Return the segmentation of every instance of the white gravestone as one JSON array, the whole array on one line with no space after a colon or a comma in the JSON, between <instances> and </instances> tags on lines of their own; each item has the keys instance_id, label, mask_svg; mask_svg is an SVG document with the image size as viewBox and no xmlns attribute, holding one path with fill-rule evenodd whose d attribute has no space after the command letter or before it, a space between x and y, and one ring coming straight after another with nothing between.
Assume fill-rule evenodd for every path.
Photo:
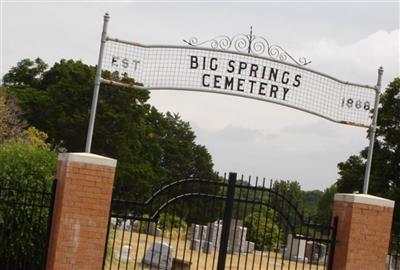
<instances>
[{"instance_id":1,"label":"white gravestone","mask_svg":"<svg viewBox=\"0 0 400 270\"><path fill-rule=\"evenodd\" d=\"M253 253L255 249L255 243L250 241L246 241L247 243L247 245L246 252Z\"/></svg>"},{"instance_id":2,"label":"white gravestone","mask_svg":"<svg viewBox=\"0 0 400 270\"><path fill-rule=\"evenodd\" d=\"M121 230L130 231L132 230L131 221L129 220L124 220L120 219L118 224L118 229Z\"/></svg>"},{"instance_id":3,"label":"white gravestone","mask_svg":"<svg viewBox=\"0 0 400 270\"><path fill-rule=\"evenodd\" d=\"M212 253L215 249L215 247L213 243L208 241L204 241L206 242L203 242L202 252L203 250L203 252L208 254Z\"/></svg>"},{"instance_id":4,"label":"white gravestone","mask_svg":"<svg viewBox=\"0 0 400 270\"><path fill-rule=\"evenodd\" d=\"M220 244L221 235L222 231L222 221L215 221L215 222L208 224L207 236L206 237L207 241L213 243L213 245L217 248L219 248Z\"/></svg>"},{"instance_id":5,"label":"white gravestone","mask_svg":"<svg viewBox=\"0 0 400 270\"><path fill-rule=\"evenodd\" d=\"M191 239L198 240L202 240L202 241L206 239L207 231L207 226L203 225L196 224L192 224L191 227Z\"/></svg>"},{"instance_id":6,"label":"white gravestone","mask_svg":"<svg viewBox=\"0 0 400 270\"><path fill-rule=\"evenodd\" d=\"M166 243L156 242L148 248L144 255L142 262L145 265L150 266L151 269L155 268L158 269L170 270L172 267L172 261L174 252L172 247L171 247L167 244Z\"/></svg>"},{"instance_id":7,"label":"white gravestone","mask_svg":"<svg viewBox=\"0 0 400 270\"><path fill-rule=\"evenodd\" d=\"M111 221L110 223L114 226L116 226L117 222L117 220L114 216L113 218L112 216Z\"/></svg>"},{"instance_id":8,"label":"white gravestone","mask_svg":"<svg viewBox=\"0 0 400 270\"><path fill-rule=\"evenodd\" d=\"M305 256L306 246L306 240L302 239L299 239L295 237L294 238L292 234L288 234L286 248L285 247L284 259L289 260L297 260L304 261L305 259L304 254Z\"/></svg>"},{"instance_id":9,"label":"white gravestone","mask_svg":"<svg viewBox=\"0 0 400 270\"><path fill-rule=\"evenodd\" d=\"M244 253L252 253L254 252L255 244L254 242L246 241L245 240L242 244L242 247L241 252Z\"/></svg>"},{"instance_id":10,"label":"white gravestone","mask_svg":"<svg viewBox=\"0 0 400 270\"><path fill-rule=\"evenodd\" d=\"M204 242L206 242L207 236L208 226L196 224L192 224L191 226L189 239L191 240L191 248L192 250L196 250L200 249L203 245Z\"/></svg>"},{"instance_id":11,"label":"white gravestone","mask_svg":"<svg viewBox=\"0 0 400 270\"><path fill-rule=\"evenodd\" d=\"M228 252L231 253L241 253L246 251L244 248L246 240L247 232L247 228L242 226L231 226L231 227L228 244Z\"/></svg>"},{"instance_id":12,"label":"white gravestone","mask_svg":"<svg viewBox=\"0 0 400 270\"><path fill-rule=\"evenodd\" d=\"M130 252L133 249L128 245L124 245L121 250L121 252L117 252L114 256L117 260L127 261L128 260L128 256Z\"/></svg>"},{"instance_id":13,"label":"white gravestone","mask_svg":"<svg viewBox=\"0 0 400 270\"><path fill-rule=\"evenodd\" d=\"M195 251L200 249L201 245L200 240L195 239L191 241L190 249Z\"/></svg>"}]
</instances>

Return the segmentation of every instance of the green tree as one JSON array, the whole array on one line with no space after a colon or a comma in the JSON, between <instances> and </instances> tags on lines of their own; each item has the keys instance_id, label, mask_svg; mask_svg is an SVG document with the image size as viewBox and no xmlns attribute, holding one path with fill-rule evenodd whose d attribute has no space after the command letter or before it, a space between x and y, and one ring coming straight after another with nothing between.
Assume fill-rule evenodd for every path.
<instances>
[{"instance_id":1,"label":"green tree","mask_svg":"<svg viewBox=\"0 0 400 270\"><path fill-rule=\"evenodd\" d=\"M363 158L361 155L352 155L344 162L340 162L338 165L339 173L340 177L337 183L339 192L350 192L348 193L358 192L362 191L364 175L365 170L365 166Z\"/></svg>"},{"instance_id":2,"label":"green tree","mask_svg":"<svg viewBox=\"0 0 400 270\"><path fill-rule=\"evenodd\" d=\"M48 67L46 63L40 58L34 59L36 60L24 59L17 63L17 66L12 68L3 78L3 84L6 86L24 86L39 87L40 85L43 73Z\"/></svg>"},{"instance_id":3,"label":"green tree","mask_svg":"<svg viewBox=\"0 0 400 270\"><path fill-rule=\"evenodd\" d=\"M337 187L336 184L335 184L330 187L324 190L323 194L319 201L317 205L317 213L316 218L317 216L317 221L322 224L329 224L331 220L332 211L334 195L337 191Z\"/></svg>"},{"instance_id":4,"label":"green tree","mask_svg":"<svg viewBox=\"0 0 400 270\"><path fill-rule=\"evenodd\" d=\"M170 113L160 113L148 103L150 95L148 90L134 90L111 85L102 84L99 96L92 148L92 152L118 159L116 175L116 189L123 193L125 199L146 199L157 189L166 183L187 177L194 176L208 178L213 175L211 157L206 148L195 143L195 135L189 124L181 119L179 115ZM71 152L80 152L84 150L95 74L95 67L86 65L80 61L64 60L54 64L50 69L42 72L43 65L35 70L32 80L24 79L23 71L32 69L31 60L23 60L7 73L4 80L10 92L18 98L26 119L30 124L46 132L52 145L61 145ZM103 72L103 78L113 78L137 84L133 79L121 77L116 73Z\"/></svg>"},{"instance_id":5,"label":"green tree","mask_svg":"<svg viewBox=\"0 0 400 270\"><path fill-rule=\"evenodd\" d=\"M164 230L181 229L186 229L187 225L185 221L180 217L179 216L166 213L162 213L158 221L158 226L159 228Z\"/></svg>"},{"instance_id":6,"label":"green tree","mask_svg":"<svg viewBox=\"0 0 400 270\"><path fill-rule=\"evenodd\" d=\"M248 240L255 243L255 248L259 250L265 250L265 248L272 249L276 249L278 244L280 232L279 224L273 223L274 218L272 217L277 214L271 209L265 207L261 207L260 211L253 212L246 216L244 220L244 224L248 229L247 236Z\"/></svg>"},{"instance_id":7,"label":"green tree","mask_svg":"<svg viewBox=\"0 0 400 270\"><path fill-rule=\"evenodd\" d=\"M278 180L273 183L272 190L280 194L286 198L294 205L299 209L303 209L303 193L302 193L300 184L296 181L284 180Z\"/></svg>"},{"instance_id":8,"label":"green tree","mask_svg":"<svg viewBox=\"0 0 400 270\"><path fill-rule=\"evenodd\" d=\"M305 217L315 217L317 216L318 208L318 203L322 197L323 196L323 192L319 190L314 190L310 191L302 191L302 203Z\"/></svg>"}]
</instances>

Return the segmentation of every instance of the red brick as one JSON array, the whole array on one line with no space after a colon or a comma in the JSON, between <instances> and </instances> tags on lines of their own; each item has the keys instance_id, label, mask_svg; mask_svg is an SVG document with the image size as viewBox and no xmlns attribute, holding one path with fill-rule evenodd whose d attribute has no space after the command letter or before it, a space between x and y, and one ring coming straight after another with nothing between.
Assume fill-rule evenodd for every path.
<instances>
[{"instance_id":1,"label":"red brick","mask_svg":"<svg viewBox=\"0 0 400 270\"><path fill-rule=\"evenodd\" d=\"M103 260L103 251L100 247L105 247L105 243L108 221L109 209L113 184L114 180L115 168L107 166L92 164L75 162L71 162L59 160L57 164L57 187L53 215L52 228L50 238L49 251L47 269L101 269Z\"/></svg>"},{"instance_id":2,"label":"red brick","mask_svg":"<svg viewBox=\"0 0 400 270\"><path fill-rule=\"evenodd\" d=\"M391 223L393 215L393 208L354 203L335 201L333 209L333 216L338 216L339 220L337 237L337 241L334 260L333 270L370 270L385 269L388 246L390 237Z\"/></svg>"}]
</instances>

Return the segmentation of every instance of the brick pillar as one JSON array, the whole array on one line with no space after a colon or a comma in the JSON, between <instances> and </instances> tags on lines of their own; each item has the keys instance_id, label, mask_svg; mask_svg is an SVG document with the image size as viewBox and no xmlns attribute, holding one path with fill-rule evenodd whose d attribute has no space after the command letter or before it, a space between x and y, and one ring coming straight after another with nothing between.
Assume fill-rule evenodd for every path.
<instances>
[{"instance_id":1,"label":"brick pillar","mask_svg":"<svg viewBox=\"0 0 400 270\"><path fill-rule=\"evenodd\" d=\"M52 222L46 269L68 270L101 269L103 260L104 247L106 243L106 237L112 191L116 164L116 160L92 154L84 153L64 153L59 155L57 167L57 183Z\"/></svg>"},{"instance_id":2,"label":"brick pillar","mask_svg":"<svg viewBox=\"0 0 400 270\"><path fill-rule=\"evenodd\" d=\"M386 264L392 224L394 201L389 200L369 195L361 194L335 194L333 210L333 216L339 216L339 221L337 235L337 241L333 266L333 270L382 270L386 269Z\"/></svg>"}]
</instances>

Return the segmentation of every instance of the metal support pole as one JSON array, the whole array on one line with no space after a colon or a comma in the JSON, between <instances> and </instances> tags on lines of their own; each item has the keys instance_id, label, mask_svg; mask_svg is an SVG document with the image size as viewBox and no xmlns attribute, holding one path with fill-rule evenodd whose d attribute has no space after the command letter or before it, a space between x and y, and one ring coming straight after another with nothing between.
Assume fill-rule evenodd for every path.
<instances>
[{"instance_id":1,"label":"metal support pole","mask_svg":"<svg viewBox=\"0 0 400 270\"><path fill-rule=\"evenodd\" d=\"M90 153L92 141L94 125L96 113L97 106L97 102L99 93L101 74L103 58L104 51L104 47L107 37L107 30L108 24L110 17L108 13L107 12L104 16L103 26L99 56L98 61L95 78L94 88L92 102L91 107L90 118L88 128L86 143L85 152Z\"/></svg>"},{"instance_id":2,"label":"metal support pole","mask_svg":"<svg viewBox=\"0 0 400 270\"><path fill-rule=\"evenodd\" d=\"M225 268L226 259L229 237L230 225L232 217L233 205L235 188L236 184L237 174L235 173L229 173L229 180L228 184L227 195L224 212L223 222L222 226L221 237L220 248L218 258L217 270L224 270Z\"/></svg>"},{"instance_id":3,"label":"metal support pole","mask_svg":"<svg viewBox=\"0 0 400 270\"><path fill-rule=\"evenodd\" d=\"M253 37L252 26L250 26L250 28L249 40L248 51L249 55L251 52L251 47L253 39Z\"/></svg>"},{"instance_id":4,"label":"metal support pole","mask_svg":"<svg viewBox=\"0 0 400 270\"><path fill-rule=\"evenodd\" d=\"M333 219L333 222L332 227L333 225L331 237L331 242L330 246L329 251L328 263L327 270L332 270L333 268L334 256L335 252L335 248L337 241L337 230L339 217L337 216L336 215Z\"/></svg>"},{"instance_id":5,"label":"metal support pole","mask_svg":"<svg viewBox=\"0 0 400 270\"><path fill-rule=\"evenodd\" d=\"M381 82L384 69L381 66L378 70L378 76L376 88L376 94L374 110L372 123L370 128L369 145L368 153L367 162L364 179L363 192L365 194L369 193L368 192L371 167L375 137L377 123L378 111L381 87Z\"/></svg>"}]
</instances>

